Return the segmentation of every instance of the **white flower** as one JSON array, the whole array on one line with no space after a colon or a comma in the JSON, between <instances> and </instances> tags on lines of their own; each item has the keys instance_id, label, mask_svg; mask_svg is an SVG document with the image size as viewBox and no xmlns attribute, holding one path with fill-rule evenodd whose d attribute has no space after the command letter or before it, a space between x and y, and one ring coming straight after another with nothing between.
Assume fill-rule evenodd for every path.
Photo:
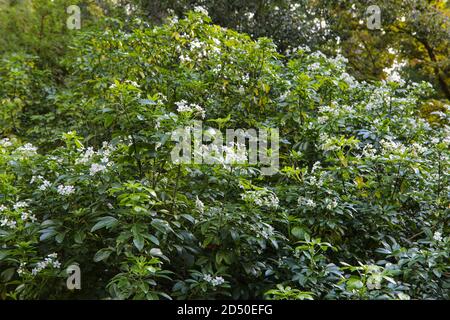
<instances>
[{"instance_id":1,"label":"white flower","mask_svg":"<svg viewBox=\"0 0 450 320\"><path fill-rule=\"evenodd\" d=\"M101 160L101 162L107 165L109 165L110 164L109 159L107 156L104 156Z\"/></svg>"},{"instance_id":2,"label":"white flower","mask_svg":"<svg viewBox=\"0 0 450 320\"><path fill-rule=\"evenodd\" d=\"M300 206L304 206L312 208L314 208L318 205L311 199L310 199L300 196L298 199L298 205Z\"/></svg>"},{"instance_id":3,"label":"white flower","mask_svg":"<svg viewBox=\"0 0 450 320\"><path fill-rule=\"evenodd\" d=\"M222 68L221 64L218 64L214 66L211 70L213 73L217 75L218 74L221 72Z\"/></svg>"},{"instance_id":4,"label":"white flower","mask_svg":"<svg viewBox=\"0 0 450 320\"><path fill-rule=\"evenodd\" d=\"M195 40L192 40L190 44L191 50L198 48L201 48L203 45L203 43L197 39L193 39Z\"/></svg>"},{"instance_id":5,"label":"white flower","mask_svg":"<svg viewBox=\"0 0 450 320\"><path fill-rule=\"evenodd\" d=\"M177 24L179 22L179 18L177 16L173 16L170 20L171 24L174 25L172 24Z\"/></svg>"},{"instance_id":6,"label":"white flower","mask_svg":"<svg viewBox=\"0 0 450 320\"><path fill-rule=\"evenodd\" d=\"M93 176L99 172L103 172L107 169L105 165L101 164L93 163L90 168L90 175Z\"/></svg>"},{"instance_id":7,"label":"white flower","mask_svg":"<svg viewBox=\"0 0 450 320\"><path fill-rule=\"evenodd\" d=\"M13 229L16 227L17 222L12 220L9 220L5 218L1 220L0 221L0 225L1 227L5 226Z\"/></svg>"},{"instance_id":8,"label":"white flower","mask_svg":"<svg viewBox=\"0 0 450 320\"><path fill-rule=\"evenodd\" d=\"M32 145L33 144L28 143L16 149L16 152L18 152L22 154L23 155L29 156L34 155L37 153L37 148Z\"/></svg>"},{"instance_id":9,"label":"white flower","mask_svg":"<svg viewBox=\"0 0 450 320\"><path fill-rule=\"evenodd\" d=\"M230 146L222 146L222 150L225 154L225 158L223 160L224 164L243 164L247 163L247 157L246 146L242 144L236 143L230 143Z\"/></svg>"},{"instance_id":10,"label":"white flower","mask_svg":"<svg viewBox=\"0 0 450 320\"><path fill-rule=\"evenodd\" d=\"M48 257L53 259L57 258L57 253L51 253L53 254L49 254Z\"/></svg>"},{"instance_id":11,"label":"white flower","mask_svg":"<svg viewBox=\"0 0 450 320\"><path fill-rule=\"evenodd\" d=\"M29 220L34 223L37 219L35 216L36 215L33 215L28 212L24 212L21 214L21 218L24 222L28 220Z\"/></svg>"},{"instance_id":12,"label":"white flower","mask_svg":"<svg viewBox=\"0 0 450 320\"><path fill-rule=\"evenodd\" d=\"M141 87L134 81L128 80L126 80L125 83L131 84L133 86L137 88Z\"/></svg>"},{"instance_id":13,"label":"white flower","mask_svg":"<svg viewBox=\"0 0 450 320\"><path fill-rule=\"evenodd\" d=\"M54 268L59 268L61 267L61 263L57 260L57 253L51 253L53 254L49 254L44 260L37 263L35 268L32 269L32 274L35 275L36 275L43 270L49 267L50 266Z\"/></svg>"},{"instance_id":14,"label":"white flower","mask_svg":"<svg viewBox=\"0 0 450 320\"><path fill-rule=\"evenodd\" d=\"M58 195L59 194L63 196L67 196L73 194L75 191L75 187L70 185L66 186L62 185L59 185L57 188Z\"/></svg>"},{"instance_id":15,"label":"white flower","mask_svg":"<svg viewBox=\"0 0 450 320\"><path fill-rule=\"evenodd\" d=\"M226 281L223 278L223 277L218 276L214 278L211 282L211 283L213 286L217 286L222 284Z\"/></svg>"},{"instance_id":16,"label":"white flower","mask_svg":"<svg viewBox=\"0 0 450 320\"><path fill-rule=\"evenodd\" d=\"M205 207L203 202L198 198L198 195L196 198L196 202L195 202L197 210L202 213L204 212L204 207Z\"/></svg>"},{"instance_id":17,"label":"white flower","mask_svg":"<svg viewBox=\"0 0 450 320\"><path fill-rule=\"evenodd\" d=\"M32 184L37 180L42 180L43 178L43 177L39 175L37 176L32 176L32 179L30 180L30 184Z\"/></svg>"},{"instance_id":18,"label":"white flower","mask_svg":"<svg viewBox=\"0 0 450 320\"><path fill-rule=\"evenodd\" d=\"M191 112L195 111L200 114L203 119L205 116L205 110L200 106L196 104L188 104L185 100L181 100L181 101L175 103L177 106L177 111L181 113L184 112Z\"/></svg>"},{"instance_id":19,"label":"white flower","mask_svg":"<svg viewBox=\"0 0 450 320\"><path fill-rule=\"evenodd\" d=\"M27 203L23 201L20 201L16 203L13 206L14 210L17 210L23 208L28 207L28 203Z\"/></svg>"},{"instance_id":20,"label":"white flower","mask_svg":"<svg viewBox=\"0 0 450 320\"><path fill-rule=\"evenodd\" d=\"M205 7L199 6L195 6L194 8L194 12L200 13L208 16L209 14L207 10L208 9L203 8Z\"/></svg>"},{"instance_id":21,"label":"white flower","mask_svg":"<svg viewBox=\"0 0 450 320\"><path fill-rule=\"evenodd\" d=\"M224 277L219 276L213 277L213 276L209 274L205 274L203 277L203 280L213 285L213 286L217 286L222 284L226 281L222 278Z\"/></svg>"},{"instance_id":22,"label":"white flower","mask_svg":"<svg viewBox=\"0 0 450 320\"><path fill-rule=\"evenodd\" d=\"M261 189L263 190L247 191L245 193L241 194L241 198L245 201L249 203L252 203L258 206L262 207L277 208L279 204L279 200L276 195L272 192L266 189Z\"/></svg>"},{"instance_id":23,"label":"white flower","mask_svg":"<svg viewBox=\"0 0 450 320\"><path fill-rule=\"evenodd\" d=\"M386 138L388 139L382 139L380 142L381 146L383 147L383 151L386 153L393 152L400 153L404 153L406 149L406 148L402 143L393 141L391 138Z\"/></svg>"},{"instance_id":24,"label":"white flower","mask_svg":"<svg viewBox=\"0 0 450 320\"><path fill-rule=\"evenodd\" d=\"M199 113L204 120L206 113L204 109L200 106L196 104L191 104L191 108Z\"/></svg>"},{"instance_id":25,"label":"white flower","mask_svg":"<svg viewBox=\"0 0 450 320\"><path fill-rule=\"evenodd\" d=\"M243 15L246 16L248 20L252 20L253 19L255 14L252 12L247 12Z\"/></svg>"},{"instance_id":26,"label":"white flower","mask_svg":"<svg viewBox=\"0 0 450 320\"><path fill-rule=\"evenodd\" d=\"M222 45L221 44L220 40L219 40L216 38L212 38L212 41L218 46Z\"/></svg>"},{"instance_id":27,"label":"white flower","mask_svg":"<svg viewBox=\"0 0 450 320\"><path fill-rule=\"evenodd\" d=\"M413 151L415 151L415 153L420 154L421 154L427 151L427 148L423 146L418 143L413 143L412 146Z\"/></svg>"},{"instance_id":28,"label":"white flower","mask_svg":"<svg viewBox=\"0 0 450 320\"><path fill-rule=\"evenodd\" d=\"M23 275L26 271L25 267L26 265L26 263L22 262L17 270L17 272L19 275Z\"/></svg>"},{"instance_id":29,"label":"white flower","mask_svg":"<svg viewBox=\"0 0 450 320\"><path fill-rule=\"evenodd\" d=\"M311 173L313 173L317 170L321 168L321 164L320 161L316 161L313 165L312 170L311 168Z\"/></svg>"},{"instance_id":30,"label":"white flower","mask_svg":"<svg viewBox=\"0 0 450 320\"><path fill-rule=\"evenodd\" d=\"M42 183L43 184L39 186L38 189L42 191L44 191L51 187L51 183L49 181L45 180L43 180Z\"/></svg>"},{"instance_id":31,"label":"white flower","mask_svg":"<svg viewBox=\"0 0 450 320\"><path fill-rule=\"evenodd\" d=\"M179 58L181 62L190 62L193 60L188 56L181 55Z\"/></svg>"},{"instance_id":32,"label":"white flower","mask_svg":"<svg viewBox=\"0 0 450 320\"><path fill-rule=\"evenodd\" d=\"M366 144L363 149L362 151L362 155L365 157L370 158L374 157L376 154L376 149L374 149L372 144Z\"/></svg>"},{"instance_id":33,"label":"white flower","mask_svg":"<svg viewBox=\"0 0 450 320\"><path fill-rule=\"evenodd\" d=\"M376 275L371 275L367 280L366 285L369 290L374 290L374 289L378 290L381 289L381 282L382 278L381 275L375 274Z\"/></svg>"},{"instance_id":34,"label":"white flower","mask_svg":"<svg viewBox=\"0 0 450 320\"><path fill-rule=\"evenodd\" d=\"M88 147L82 156L75 161L77 165L78 164L83 164L89 162L91 159L95 154L95 152L93 148L92 147Z\"/></svg>"},{"instance_id":35,"label":"white flower","mask_svg":"<svg viewBox=\"0 0 450 320\"><path fill-rule=\"evenodd\" d=\"M7 147L13 146L12 145L12 144L8 138L3 138L5 139L0 140L0 146Z\"/></svg>"},{"instance_id":36,"label":"white flower","mask_svg":"<svg viewBox=\"0 0 450 320\"><path fill-rule=\"evenodd\" d=\"M320 63L316 62L308 66L308 70L311 71L320 69L321 66Z\"/></svg>"},{"instance_id":37,"label":"white flower","mask_svg":"<svg viewBox=\"0 0 450 320\"><path fill-rule=\"evenodd\" d=\"M0 212L6 211L7 209L7 207L3 205L0 205Z\"/></svg>"},{"instance_id":38,"label":"white flower","mask_svg":"<svg viewBox=\"0 0 450 320\"><path fill-rule=\"evenodd\" d=\"M180 112L191 112L192 110L189 106L185 100L181 100L181 101L175 103L177 106L177 111Z\"/></svg>"},{"instance_id":39,"label":"white flower","mask_svg":"<svg viewBox=\"0 0 450 320\"><path fill-rule=\"evenodd\" d=\"M333 199L332 201L327 204L326 208L329 210L336 208L338 205L337 199Z\"/></svg>"},{"instance_id":40,"label":"white flower","mask_svg":"<svg viewBox=\"0 0 450 320\"><path fill-rule=\"evenodd\" d=\"M328 116L322 116L318 118L318 123L320 124L324 124L329 120Z\"/></svg>"},{"instance_id":41,"label":"white flower","mask_svg":"<svg viewBox=\"0 0 450 320\"><path fill-rule=\"evenodd\" d=\"M442 239L442 233L437 231L437 232L434 233L433 238L434 240L440 242L438 241L442 241L443 237Z\"/></svg>"},{"instance_id":42,"label":"white flower","mask_svg":"<svg viewBox=\"0 0 450 320\"><path fill-rule=\"evenodd\" d=\"M431 143L434 144L438 144L439 142L439 138L434 137L434 138L431 139Z\"/></svg>"},{"instance_id":43,"label":"white flower","mask_svg":"<svg viewBox=\"0 0 450 320\"><path fill-rule=\"evenodd\" d=\"M345 72L343 74L342 72L340 79L348 84L350 88L355 88L357 86L357 82L356 81L352 76Z\"/></svg>"},{"instance_id":44,"label":"white flower","mask_svg":"<svg viewBox=\"0 0 450 320\"><path fill-rule=\"evenodd\" d=\"M212 280L212 276L210 274L206 274L203 276L203 280L204 280L208 282L210 282Z\"/></svg>"}]
</instances>

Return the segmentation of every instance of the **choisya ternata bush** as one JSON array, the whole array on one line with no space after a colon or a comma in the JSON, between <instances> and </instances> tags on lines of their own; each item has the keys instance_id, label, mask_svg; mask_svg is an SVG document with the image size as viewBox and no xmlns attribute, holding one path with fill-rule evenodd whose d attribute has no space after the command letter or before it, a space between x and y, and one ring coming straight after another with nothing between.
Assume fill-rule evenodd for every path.
<instances>
[{"instance_id":1,"label":"choisya ternata bush","mask_svg":"<svg viewBox=\"0 0 450 320\"><path fill-rule=\"evenodd\" d=\"M106 24L105 30L81 32L74 44L74 54L65 59L70 75L52 98L42 102L64 117L64 124L50 131L41 128L46 138L63 129L67 134L54 136L50 148L37 137L35 147L30 139L39 135L39 129L34 129L32 138L11 136L0 141L0 297L13 299L60 298L164 299L172 298L367 299L449 298L449 252L448 219L450 210L449 165L450 130L448 109L438 115L442 121L429 123L419 115L421 102L431 92L427 84L383 82L374 84L357 82L345 72L345 60L300 48L290 57L279 55L270 39L251 40L248 36L210 24L208 16L191 11L185 19L172 19L160 27L150 28L141 22L123 27L116 21ZM170 138L171 131L189 124L193 119L223 131L230 128L278 128L280 133L280 171L274 176L262 176L258 165L196 164L175 164L169 155L175 144ZM67 266L78 264L82 272L82 290L69 291L65 286Z\"/></svg>"}]
</instances>

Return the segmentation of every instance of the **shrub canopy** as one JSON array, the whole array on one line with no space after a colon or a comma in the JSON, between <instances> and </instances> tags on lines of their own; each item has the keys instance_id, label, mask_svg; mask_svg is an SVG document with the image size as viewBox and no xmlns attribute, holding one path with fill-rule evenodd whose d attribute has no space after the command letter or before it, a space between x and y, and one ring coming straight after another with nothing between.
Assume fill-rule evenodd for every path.
<instances>
[{"instance_id":1,"label":"shrub canopy","mask_svg":"<svg viewBox=\"0 0 450 320\"><path fill-rule=\"evenodd\" d=\"M361 83L345 72L346 60L340 56L330 58L302 47L288 56L279 54L270 38L252 40L249 36L211 24L209 17L201 12L190 12L185 19L171 19L161 26L151 28L137 20L132 28L123 28L119 20L110 20L102 32L83 31L73 40L71 52L63 61L70 74L62 85L53 82L47 72L40 70L29 56L17 54L4 56L0 69L2 105L0 112L3 138L0 142L0 294L1 298L89 298L138 299L180 298L365 299L449 298L449 251L448 220L450 209L450 140L449 107L445 105L426 120L421 112L422 101L433 91L428 83L394 82ZM262 176L260 165L198 164L178 164L171 161L172 131L189 125L193 119L217 129L279 128L280 141L280 170L276 175ZM82 291L68 291L65 287L67 266L79 264L82 274Z\"/></svg>"}]
</instances>

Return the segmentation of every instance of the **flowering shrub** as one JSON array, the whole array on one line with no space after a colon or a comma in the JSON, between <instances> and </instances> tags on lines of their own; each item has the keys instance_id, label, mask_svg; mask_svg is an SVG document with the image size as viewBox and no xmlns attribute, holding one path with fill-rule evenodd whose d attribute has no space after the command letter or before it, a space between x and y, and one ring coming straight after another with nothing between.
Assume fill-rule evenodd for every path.
<instances>
[{"instance_id":1,"label":"flowering shrub","mask_svg":"<svg viewBox=\"0 0 450 320\"><path fill-rule=\"evenodd\" d=\"M173 19L161 27L149 28L139 21L131 30L112 23L103 33L84 31L74 40L75 53L64 60L71 74L57 94L41 97L52 111L42 116L50 121L55 113L63 115L64 125L54 120L55 132L35 128L30 135L11 135L0 140L0 297L13 299L60 298L163 299L183 298L368 299L449 298L449 282L450 142L449 106L439 116L441 121L429 121L421 116L420 104L432 90L428 84L384 82L380 83L359 83L345 72L346 61L341 57L332 58L300 48L288 57L278 54L270 39L251 40L248 36L210 24L208 16L199 9L181 20ZM199 119L221 130L241 128L278 128L280 137L280 172L264 177L259 164L205 163L182 164L171 162L171 132ZM82 274L82 290L66 290L67 266L79 264ZM50 148L41 137L53 137Z\"/></svg>"}]
</instances>

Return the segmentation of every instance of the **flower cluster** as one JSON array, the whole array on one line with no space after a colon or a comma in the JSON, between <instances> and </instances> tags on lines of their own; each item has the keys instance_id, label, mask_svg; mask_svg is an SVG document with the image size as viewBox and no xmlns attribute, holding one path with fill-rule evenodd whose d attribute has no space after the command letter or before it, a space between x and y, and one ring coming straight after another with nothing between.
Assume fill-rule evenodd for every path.
<instances>
[{"instance_id":1,"label":"flower cluster","mask_svg":"<svg viewBox=\"0 0 450 320\"><path fill-rule=\"evenodd\" d=\"M41 191L53 190L55 189L52 189L53 184L42 176L38 175L39 176L33 176L30 182L30 184L32 184L38 181L40 182L40 184L37 188ZM56 187L56 191L59 195L64 196L68 196L74 193L75 193L76 189L73 185L68 185L60 184Z\"/></svg>"},{"instance_id":2,"label":"flower cluster","mask_svg":"<svg viewBox=\"0 0 450 320\"><path fill-rule=\"evenodd\" d=\"M61 263L57 260L57 253L52 253L47 256L44 260L37 263L35 268L33 268L31 272L34 276L36 275L43 270L49 267L52 267L58 269L61 267Z\"/></svg>"},{"instance_id":3,"label":"flower cluster","mask_svg":"<svg viewBox=\"0 0 450 320\"><path fill-rule=\"evenodd\" d=\"M75 187L71 185L64 185L60 184L62 185L58 185L57 189L57 193L63 196L68 196L74 193L75 193Z\"/></svg>"},{"instance_id":4,"label":"flower cluster","mask_svg":"<svg viewBox=\"0 0 450 320\"><path fill-rule=\"evenodd\" d=\"M179 113L188 112L194 112L200 115L202 117L200 118L205 118L206 114L205 110L200 106L196 104L188 104L185 100L181 100L181 101L175 103L177 106L177 110Z\"/></svg>"},{"instance_id":5,"label":"flower cluster","mask_svg":"<svg viewBox=\"0 0 450 320\"><path fill-rule=\"evenodd\" d=\"M3 205L0 206L0 213L2 217L0 221L0 226L5 227L5 226L9 228L13 229L17 227L17 220L14 219L14 217L18 217L20 214L20 219L24 222L31 221L33 224L37 220L36 216L32 214L30 210L24 210L28 207L28 203L24 201L17 201L13 206L12 211L8 211L7 207Z\"/></svg>"},{"instance_id":6,"label":"flower cluster","mask_svg":"<svg viewBox=\"0 0 450 320\"><path fill-rule=\"evenodd\" d=\"M248 153L245 145L237 143L230 143L227 145L220 145L212 143L208 145L201 145L199 150L193 151L197 154L201 155L204 163L215 164L221 164L224 168L231 169L230 165L242 164L246 164L248 161ZM214 129L210 128L206 133L212 136L216 135L215 134Z\"/></svg>"},{"instance_id":7,"label":"flower cluster","mask_svg":"<svg viewBox=\"0 0 450 320\"><path fill-rule=\"evenodd\" d=\"M331 210L337 207L338 206L338 202L336 198L332 199L334 200L328 199L327 199L324 201L328 204L326 204L326 208L329 210Z\"/></svg>"},{"instance_id":8,"label":"flower cluster","mask_svg":"<svg viewBox=\"0 0 450 320\"><path fill-rule=\"evenodd\" d=\"M438 242L442 241L443 237L442 238L442 234L443 233L436 231L433 236L433 239Z\"/></svg>"},{"instance_id":9,"label":"flower cluster","mask_svg":"<svg viewBox=\"0 0 450 320\"><path fill-rule=\"evenodd\" d=\"M321 133L319 136L319 144L320 142L319 148L323 150L324 151L335 151L340 149L340 145L339 147L336 143L336 139L332 138L331 139L327 133Z\"/></svg>"},{"instance_id":10,"label":"flower cluster","mask_svg":"<svg viewBox=\"0 0 450 320\"><path fill-rule=\"evenodd\" d=\"M89 173L91 176L95 176L98 173L103 173L107 171L109 167L111 167L114 163L110 159L110 157L115 148L107 142L103 142L101 150L95 151L93 147L89 147L85 149L83 147L79 150L81 154L80 156L76 161L77 164L89 164L90 162ZM96 158L98 162L94 162Z\"/></svg>"},{"instance_id":11,"label":"flower cluster","mask_svg":"<svg viewBox=\"0 0 450 320\"><path fill-rule=\"evenodd\" d=\"M23 201L19 201L17 202L13 205L13 209L16 210L23 208L25 208L29 206L27 202Z\"/></svg>"},{"instance_id":12,"label":"flower cluster","mask_svg":"<svg viewBox=\"0 0 450 320\"><path fill-rule=\"evenodd\" d=\"M366 158L374 158L376 155L377 151L373 146L373 145L369 143L365 145L362 150L362 156Z\"/></svg>"},{"instance_id":13,"label":"flower cluster","mask_svg":"<svg viewBox=\"0 0 450 320\"><path fill-rule=\"evenodd\" d=\"M218 286L224 283L225 281L222 276L217 276L213 277L213 276L209 274L205 274L203 278L203 280L213 285L214 286Z\"/></svg>"},{"instance_id":14,"label":"flower cluster","mask_svg":"<svg viewBox=\"0 0 450 320\"><path fill-rule=\"evenodd\" d=\"M299 206L305 206L310 208L314 208L318 205L314 202L314 200L301 196L299 196L297 201Z\"/></svg>"},{"instance_id":15,"label":"flower cluster","mask_svg":"<svg viewBox=\"0 0 450 320\"><path fill-rule=\"evenodd\" d=\"M30 220L33 224L37 219L36 216L30 213L31 212L25 212L25 211L21 213L21 219L24 221Z\"/></svg>"},{"instance_id":16,"label":"flower cluster","mask_svg":"<svg viewBox=\"0 0 450 320\"><path fill-rule=\"evenodd\" d=\"M198 197L197 195L196 199L196 203L195 201L196 208L199 212L203 213L204 212L204 208L205 208L204 204Z\"/></svg>"},{"instance_id":17,"label":"flower cluster","mask_svg":"<svg viewBox=\"0 0 450 320\"><path fill-rule=\"evenodd\" d=\"M44 179L43 181L42 179L42 183L38 188L39 190L44 191L50 188L52 185L49 181Z\"/></svg>"},{"instance_id":18,"label":"flower cluster","mask_svg":"<svg viewBox=\"0 0 450 320\"><path fill-rule=\"evenodd\" d=\"M5 148L9 147L13 145L9 138L4 138L0 140L0 146L5 147Z\"/></svg>"},{"instance_id":19,"label":"flower cluster","mask_svg":"<svg viewBox=\"0 0 450 320\"><path fill-rule=\"evenodd\" d=\"M22 262L21 264L20 262L19 268L18 266L17 272L19 275L20 276L26 273L26 263Z\"/></svg>"},{"instance_id":20,"label":"flower cluster","mask_svg":"<svg viewBox=\"0 0 450 320\"><path fill-rule=\"evenodd\" d=\"M12 229L16 228L17 222L13 220L11 220L7 218L2 218L0 221L0 226L3 227L5 226Z\"/></svg>"},{"instance_id":21,"label":"flower cluster","mask_svg":"<svg viewBox=\"0 0 450 320\"><path fill-rule=\"evenodd\" d=\"M386 139L382 139L380 142L381 145L384 153L405 153L406 149L406 148L402 143L394 141L392 138L388 137Z\"/></svg>"},{"instance_id":22,"label":"flower cluster","mask_svg":"<svg viewBox=\"0 0 450 320\"><path fill-rule=\"evenodd\" d=\"M260 189L262 190L249 191L245 191L242 195L241 193L241 198L245 201L249 203L252 203L258 206L263 207L273 208L277 208L279 204L279 200L277 196L272 192L266 189Z\"/></svg>"},{"instance_id":23,"label":"flower cluster","mask_svg":"<svg viewBox=\"0 0 450 320\"><path fill-rule=\"evenodd\" d=\"M194 8L194 12L200 13L207 16L209 15L208 10L201 6L195 6Z\"/></svg>"},{"instance_id":24,"label":"flower cluster","mask_svg":"<svg viewBox=\"0 0 450 320\"><path fill-rule=\"evenodd\" d=\"M31 143L28 143L24 145L20 147L19 147L15 150L15 154L19 155L21 159L24 159L33 156L37 154L37 148L32 145Z\"/></svg>"},{"instance_id":25,"label":"flower cluster","mask_svg":"<svg viewBox=\"0 0 450 320\"><path fill-rule=\"evenodd\" d=\"M102 164L94 163L92 164L91 165L89 171L91 176L93 176L100 172L105 172L107 169L108 168L104 165Z\"/></svg>"}]
</instances>

